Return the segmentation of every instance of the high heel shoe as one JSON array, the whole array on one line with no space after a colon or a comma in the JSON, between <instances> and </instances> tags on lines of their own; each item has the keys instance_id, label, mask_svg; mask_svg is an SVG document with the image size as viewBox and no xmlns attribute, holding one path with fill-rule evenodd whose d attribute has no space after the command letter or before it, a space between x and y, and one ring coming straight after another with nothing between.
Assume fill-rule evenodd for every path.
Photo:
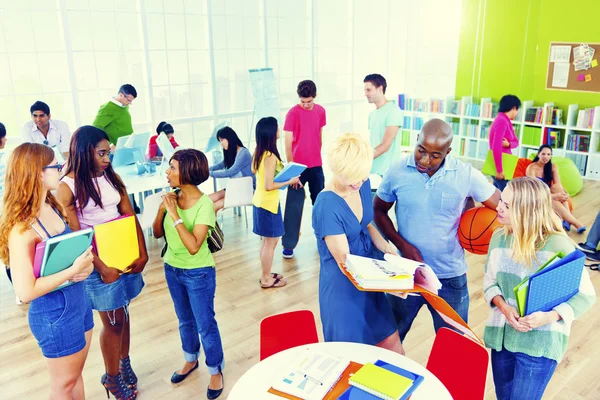
<instances>
[{"instance_id":1,"label":"high heel shoe","mask_svg":"<svg viewBox=\"0 0 600 400\"><path fill-rule=\"evenodd\" d=\"M222 393L224 388L224 377L222 372L219 372L221 376L222 380L222 387L219 389L213 389L207 388L207 398L211 400L218 398Z\"/></svg>"},{"instance_id":2,"label":"high heel shoe","mask_svg":"<svg viewBox=\"0 0 600 400\"><path fill-rule=\"evenodd\" d=\"M109 392L118 400L136 400L137 394L128 387L123 380L120 374L113 377L105 373L101 378L101 383L106 390L107 398L111 398Z\"/></svg>"},{"instance_id":3,"label":"high heel shoe","mask_svg":"<svg viewBox=\"0 0 600 400\"><path fill-rule=\"evenodd\" d=\"M120 359L119 368L119 372L123 380L128 387L134 391L138 390L137 389L137 385L138 379L131 366L130 360L129 356L124 359Z\"/></svg>"}]
</instances>

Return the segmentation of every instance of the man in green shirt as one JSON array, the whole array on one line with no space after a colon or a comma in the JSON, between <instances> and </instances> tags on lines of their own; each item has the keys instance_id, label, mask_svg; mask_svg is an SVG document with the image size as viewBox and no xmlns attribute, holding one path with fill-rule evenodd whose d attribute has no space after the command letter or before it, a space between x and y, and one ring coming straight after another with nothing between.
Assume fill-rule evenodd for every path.
<instances>
[{"instance_id":1,"label":"man in green shirt","mask_svg":"<svg viewBox=\"0 0 600 400\"><path fill-rule=\"evenodd\" d=\"M131 116L129 112L129 106L137 96L137 90L130 84L123 84L120 88L117 96L112 98L110 101L100 106L98 113L93 122L93 126L101 129L106 132L112 145L116 145L118 138L129 135L133 133L133 129Z\"/></svg>"},{"instance_id":2,"label":"man in green shirt","mask_svg":"<svg viewBox=\"0 0 600 400\"><path fill-rule=\"evenodd\" d=\"M375 104L376 109L369 114L369 119L368 123L370 134L370 142L374 149L374 161L372 166L371 173L383 176L390 167L396 153L396 136L402 124L402 112L393 102L389 102L385 97L385 93L387 85L385 78L379 74L369 74L364 79L364 91L369 103Z\"/></svg>"}]
</instances>

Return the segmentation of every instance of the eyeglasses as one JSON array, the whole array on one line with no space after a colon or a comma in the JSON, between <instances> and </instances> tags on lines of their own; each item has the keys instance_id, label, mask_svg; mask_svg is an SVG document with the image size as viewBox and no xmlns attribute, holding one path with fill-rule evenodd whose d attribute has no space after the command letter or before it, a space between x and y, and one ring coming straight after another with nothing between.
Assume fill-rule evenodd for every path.
<instances>
[{"instance_id":1,"label":"eyeglasses","mask_svg":"<svg viewBox=\"0 0 600 400\"><path fill-rule=\"evenodd\" d=\"M55 165L43 167L43 170L50 169L57 169L57 170L59 173L63 171L62 170L64 166L63 164L58 163Z\"/></svg>"}]
</instances>

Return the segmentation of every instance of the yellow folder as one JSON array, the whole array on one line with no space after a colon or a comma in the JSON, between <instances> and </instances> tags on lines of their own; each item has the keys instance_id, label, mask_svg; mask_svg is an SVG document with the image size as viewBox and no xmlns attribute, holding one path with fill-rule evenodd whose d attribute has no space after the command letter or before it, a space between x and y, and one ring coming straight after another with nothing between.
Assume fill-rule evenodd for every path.
<instances>
[{"instance_id":1,"label":"yellow folder","mask_svg":"<svg viewBox=\"0 0 600 400\"><path fill-rule=\"evenodd\" d=\"M107 266L124 271L135 260L139 257L139 250L135 216L134 215L119 218L102 224L94 226L96 250L99 257Z\"/></svg>"},{"instance_id":2,"label":"yellow folder","mask_svg":"<svg viewBox=\"0 0 600 400\"><path fill-rule=\"evenodd\" d=\"M373 395L383 399L397 400L401 398L413 384L413 380L375 365L371 363L367 363L349 379L350 385L357 387Z\"/></svg>"}]
</instances>

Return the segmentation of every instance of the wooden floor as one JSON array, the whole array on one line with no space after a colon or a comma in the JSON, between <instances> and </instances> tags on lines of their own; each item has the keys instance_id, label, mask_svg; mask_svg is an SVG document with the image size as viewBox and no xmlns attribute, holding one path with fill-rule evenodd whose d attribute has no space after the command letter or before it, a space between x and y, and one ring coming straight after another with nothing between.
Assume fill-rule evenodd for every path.
<instances>
[{"instance_id":1,"label":"wooden floor","mask_svg":"<svg viewBox=\"0 0 600 400\"><path fill-rule=\"evenodd\" d=\"M275 259L274 271L281 272L287 277L288 286L280 289L260 290L258 282L260 266L258 256L260 241L245 225L243 217L233 216L231 211L226 211L223 227L226 237L226 248L217 255L218 286L216 298L216 314L223 340L226 360L224 399L241 375L259 360L259 321L268 315L288 310L309 309L319 318L318 283L319 261L310 219L310 207L306 208L303 224L303 233L294 260L282 260L279 247ZM183 361L175 313L166 285L159 252L160 242L150 238L151 261L146 268L145 277L146 286L142 293L131 305L132 333L132 364L139 378L140 399L173 399L204 398L208 381L208 372L201 367L180 385L172 385L169 380L172 372L180 367ZM47 399L48 376L44 359L29 329L27 319L27 305L16 305L14 295L7 279L2 276L0 282L0 399ZM600 329L600 301L574 325L567 353L557 370L546 392L545 399L600 399L600 346L598 341ZM485 257L468 254L467 259L469 267L468 277L471 299L470 322L477 335L482 335L489 309L482 299L483 268ZM434 338L431 317L424 307L405 342L406 355L425 366ZM91 348L84 372L87 399L102 399L106 395L99 381L104 369L98 342L100 321L95 314L96 327ZM573 199L576 216L589 227L600 208L600 182L586 181L584 191ZM600 293L600 272L590 271L596 292ZM495 399L490 369L486 399ZM583 236L571 233L573 240L580 242Z\"/></svg>"}]
</instances>

